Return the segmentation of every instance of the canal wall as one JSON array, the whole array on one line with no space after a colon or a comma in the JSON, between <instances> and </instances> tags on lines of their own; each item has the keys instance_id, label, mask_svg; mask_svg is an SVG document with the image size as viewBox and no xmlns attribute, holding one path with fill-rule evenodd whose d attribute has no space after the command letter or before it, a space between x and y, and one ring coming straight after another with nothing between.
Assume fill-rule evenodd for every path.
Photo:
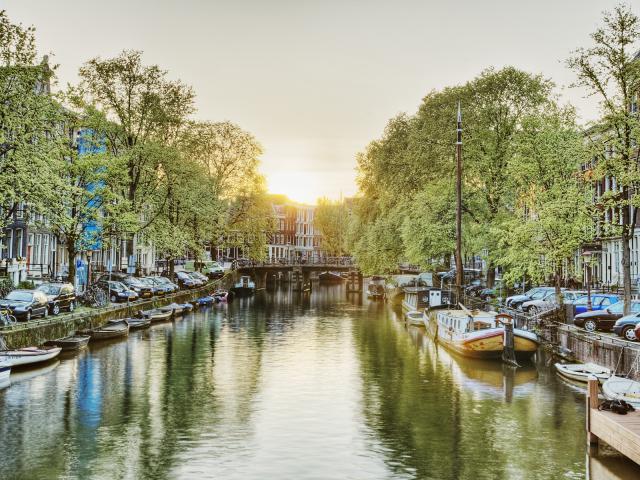
<instances>
[{"instance_id":1,"label":"canal wall","mask_svg":"<svg viewBox=\"0 0 640 480\"><path fill-rule=\"evenodd\" d=\"M231 284L231 276L229 275L208 284L198 289L177 292L163 297L134 302L129 304L113 304L107 307L86 309L80 309L76 312L47 317L0 328L0 346L4 345L8 349L14 349L40 345L49 340L73 335L77 330L94 328L106 324L109 320L126 318L134 316L139 310L146 310L160 307L174 302L179 303L191 302L210 293L214 289L220 286L226 286Z\"/></svg>"}]
</instances>

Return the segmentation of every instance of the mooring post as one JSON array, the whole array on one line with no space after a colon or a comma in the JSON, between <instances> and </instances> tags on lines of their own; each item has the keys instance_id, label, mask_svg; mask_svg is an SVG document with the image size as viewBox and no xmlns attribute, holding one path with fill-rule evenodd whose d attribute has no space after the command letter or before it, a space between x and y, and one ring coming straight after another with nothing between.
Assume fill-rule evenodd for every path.
<instances>
[{"instance_id":1,"label":"mooring post","mask_svg":"<svg viewBox=\"0 0 640 480\"><path fill-rule=\"evenodd\" d=\"M586 401L586 419L587 441L588 445L594 445L598 443L598 437L591 432L591 411L598 408L599 400L598 396L599 392L599 383L597 378L591 375L588 379L588 387Z\"/></svg>"},{"instance_id":2,"label":"mooring post","mask_svg":"<svg viewBox=\"0 0 640 480\"><path fill-rule=\"evenodd\" d=\"M503 322L504 331L503 346L502 361L510 365L518 367L519 366L516 360L514 340L513 325L511 321L507 320Z\"/></svg>"}]
</instances>

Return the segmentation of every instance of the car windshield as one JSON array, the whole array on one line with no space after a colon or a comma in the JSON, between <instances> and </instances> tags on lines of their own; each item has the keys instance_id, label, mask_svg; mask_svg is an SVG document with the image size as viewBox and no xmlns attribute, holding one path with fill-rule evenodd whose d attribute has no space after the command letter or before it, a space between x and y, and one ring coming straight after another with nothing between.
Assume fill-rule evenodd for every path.
<instances>
[{"instance_id":1,"label":"car windshield","mask_svg":"<svg viewBox=\"0 0 640 480\"><path fill-rule=\"evenodd\" d=\"M190 277L187 273L183 272L177 272L178 279L179 278L186 279L190 279Z\"/></svg>"},{"instance_id":2,"label":"car windshield","mask_svg":"<svg viewBox=\"0 0 640 480\"><path fill-rule=\"evenodd\" d=\"M146 284L139 279L139 278L129 277L128 281L131 285L138 286L143 286Z\"/></svg>"},{"instance_id":3,"label":"car windshield","mask_svg":"<svg viewBox=\"0 0 640 480\"><path fill-rule=\"evenodd\" d=\"M60 286L53 285L47 284L43 284L37 288L38 291L42 291L44 293L48 295L59 295L61 288Z\"/></svg>"},{"instance_id":4,"label":"car windshield","mask_svg":"<svg viewBox=\"0 0 640 480\"><path fill-rule=\"evenodd\" d=\"M538 287L531 289L523 294L526 296L532 297L535 293L539 291L539 288Z\"/></svg>"},{"instance_id":5,"label":"car windshield","mask_svg":"<svg viewBox=\"0 0 640 480\"><path fill-rule=\"evenodd\" d=\"M532 295L531 296L532 300L537 300L545 298L549 293L550 292L544 291L537 291Z\"/></svg>"},{"instance_id":6,"label":"car windshield","mask_svg":"<svg viewBox=\"0 0 640 480\"><path fill-rule=\"evenodd\" d=\"M32 301L33 295L33 293L29 292L13 291L8 294L6 298L7 300L18 301L28 302Z\"/></svg>"},{"instance_id":7,"label":"car windshield","mask_svg":"<svg viewBox=\"0 0 640 480\"><path fill-rule=\"evenodd\" d=\"M155 277L155 281L158 283L167 285L169 282L169 280L167 278L163 277Z\"/></svg>"}]
</instances>

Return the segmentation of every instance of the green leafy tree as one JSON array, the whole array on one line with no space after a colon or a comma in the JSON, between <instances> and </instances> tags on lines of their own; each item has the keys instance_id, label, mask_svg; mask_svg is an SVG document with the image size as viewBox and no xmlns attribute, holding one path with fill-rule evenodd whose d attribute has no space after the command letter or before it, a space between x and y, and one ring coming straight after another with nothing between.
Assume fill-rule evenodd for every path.
<instances>
[{"instance_id":1,"label":"green leafy tree","mask_svg":"<svg viewBox=\"0 0 640 480\"><path fill-rule=\"evenodd\" d=\"M322 236L322 242L321 249L331 256L344 256L347 252L347 230L349 222L349 214L343 201L332 201L326 198L320 198L314 214L314 227L317 228Z\"/></svg>"},{"instance_id":2,"label":"green leafy tree","mask_svg":"<svg viewBox=\"0 0 640 480\"><path fill-rule=\"evenodd\" d=\"M619 5L610 12L604 12L602 25L591 34L592 43L590 47L577 49L566 63L578 75L575 85L583 88L592 96L598 98L602 116L588 137L592 143L596 166L593 172L595 181L609 176L617 181L617 187L603 195L600 201L603 208L620 215L621 222L608 224L608 234L622 238L622 261L625 307L625 314L629 312L631 296L631 256L630 243L633 236L640 199L635 193L640 186L640 172L637 142L639 135L637 106L640 89L640 64L636 55L638 41L640 37L640 20L627 5Z\"/></svg>"}]
</instances>

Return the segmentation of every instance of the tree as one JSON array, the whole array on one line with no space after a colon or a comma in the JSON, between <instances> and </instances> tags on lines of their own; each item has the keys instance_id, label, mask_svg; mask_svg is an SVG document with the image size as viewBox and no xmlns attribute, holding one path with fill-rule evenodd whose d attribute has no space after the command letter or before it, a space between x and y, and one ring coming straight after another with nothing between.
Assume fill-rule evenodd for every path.
<instances>
[{"instance_id":1,"label":"tree","mask_svg":"<svg viewBox=\"0 0 640 480\"><path fill-rule=\"evenodd\" d=\"M570 269L572 257L582 244L590 240L593 225L590 206L591 195L589 186L580 175L580 164L587 154L582 133L576 124L573 109L553 107L541 115L533 115L523 118L520 129L514 140L513 148L514 154L507 168L509 187L515 194L515 215L508 217L501 229L500 243L504 253L498 263L506 269L505 279L514 282L525 276L539 282L544 281L549 275L553 276L557 295L560 296L561 279L563 267Z\"/></svg>"},{"instance_id":2,"label":"tree","mask_svg":"<svg viewBox=\"0 0 640 480\"><path fill-rule=\"evenodd\" d=\"M318 229L322 236L322 250L331 256L342 256L346 254L347 248L346 237L349 219L349 214L343 201L332 201L326 198L320 198L314 216L314 227Z\"/></svg>"},{"instance_id":3,"label":"tree","mask_svg":"<svg viewBox=\"0 0 640 480\"><path fill-rule=\"evenodd\" d=\"M52 166L52 159L57 157L65 135L58 127L63 117L61 108L50 94L49 86L54 77L54 70L50 68L46 57L41 63L36 63L37 54L34 28L11 23L4 11L0 11L0 205L2 212L0 227L12 216L21 201L40 211L43 207L42 200L51 196L53 191L52 177L55 170Z\"/></svg>"},{"instance_id":4,"label":"tree","mask_svg":"<svg viewBox=\"0 0 640 480\"><path fill-rule=\"evenodd\" d=\"M142 63L142 51L124 51L118 56L111 59L93 58L79 69L80 83L75 93L75 103L93 114L85 118L93 120L87 127L104 135L108 152L115 158L123 160L126 176L123 186L123 194L131 206L133 212L141 217L136 233L140 232L149 226L159 216L166 201L167 190L158 180L165 153L165 147L174 145L178 140L182 129L186 126L188 118L194 111L194 94L192 89L179 81L168 80L166 72L155 65L147 66ZM133 254L133 238L127 241L127 254ZM150 206L158 207L155 211L149 211Z\"/></svg>"},{"instance_id":5,"label":"tree","mask_svg":"<svg viewBox=\"0 0 640 480\"><path fill-rule=\"evenodd\" d=\"M640 199L634 194L640 186L640 172L637 143L638 133L637 95L640 89L640 64L635 54L640 36L640 20L627 5L618 5L612 12L603 12L603 24L591 34L592 47L577 49L566 63L577 75L575 86L583 87L592 96L598 98L602 117L592 131L598 135L588 135L597 162L593 173L596 181L610 176L616 180L618 186L601 197L602 206L620 218L620 222L609 224L609 233L621 237L625 314L629 314L631 301L631 242L634 232Z\"/></svg>"}]
</instances>

